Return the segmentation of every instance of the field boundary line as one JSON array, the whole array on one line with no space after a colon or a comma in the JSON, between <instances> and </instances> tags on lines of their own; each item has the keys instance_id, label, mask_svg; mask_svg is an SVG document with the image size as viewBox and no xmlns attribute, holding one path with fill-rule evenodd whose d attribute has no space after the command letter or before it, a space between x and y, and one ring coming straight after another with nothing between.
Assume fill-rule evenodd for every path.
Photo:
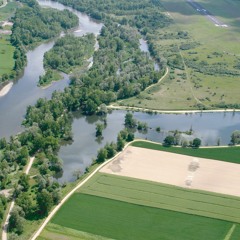
<instances>
[{"instance_id":1,"label":"field boundary line","mask_svg":"<svg viewBox=\"0 0 240 240\"><path fill-rule=\"evenodd\" d=\"M231 237L236 227L236 224L233 224L232 226L225 237L224 240L230 240Z\"/></svg>"}]
</instances>

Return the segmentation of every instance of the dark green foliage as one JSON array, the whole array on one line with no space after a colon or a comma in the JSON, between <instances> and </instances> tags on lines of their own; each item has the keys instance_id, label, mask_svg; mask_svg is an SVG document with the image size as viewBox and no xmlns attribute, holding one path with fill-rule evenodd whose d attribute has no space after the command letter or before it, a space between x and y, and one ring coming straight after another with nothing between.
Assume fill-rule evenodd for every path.
<instances>
[{"instance_id":1,"label":"dark green foliage","mask_svg":"<svg viewBox=\"0 0 240 240\"><path fill-rule=\"evenodd\" d=\"M37 201L39 213L40 215L44 216L48 214L53 205L54 204L52 195L45 189L44 189L39 193L37 195Z\"/></svg>"},{"instance_id":2,"label":"dark green foliage","mask_svg":"<svg viewBox=\"0 0 240 240\"><path fill-rule=\"evenodd\" d=\"M18 181L19 185L23 186L22 187L22 190L26 192L28 189L30 185L29 184L29 176L24 173L22 174L21 175L19 179L19 183Z\"/></svg>"},{"instance_id":3,"label":"dark green foliage","mask_svg":"<svg viewBox=\"0 0 240 240\"><path fill-rule=\"evenodd\" d=\"M135 128L137 124L136 120L133 118L133 114L132 114L128 112L125 116L125 120L124 125L129 128Z\"/></svg>"},{"instance_id":4,"label":"dark green foliage","mask_svg":"<svg viewBox=\"0 0 240 240\"><path fill-rule=\"evenodd\" d=\"M97 163L101 163L105 161L106 160L108 155L108 151L104 148L101 148L98 152L97 158L96 161Z\"/></svg>"},{"instance_id":5,"label":"dark green foliage","mask_svg":"<svg viewBox=\"0 0 240 240\"><path fill-rule=\"evenodd\" d=\"M69 35L66 36L57 40L53 48L44 55L44 67L53 69L61 71L67 73L71 72L74 68L83 66L84 62L86 64L87 59L91 57L94 51L95 37L93 34L89 34L80 38Z\"/></svg>"},{"instance_id":6,"label":"dark green foliage","mask_svg":"<svg viewBox=\"0 0 240 240\"><path fill-rule=\"evenodd\" d=\"M143 131L147 131L148 127L146 122L138 122L137 127L138 130Z\"/></svg>"},{"instance_id":7,"label":"dark green foliage","mask_svg":"<svg viewBox=\"0 0 240 240\"><path fill-rule=\"evenodd\" d=\"M170 146L174 145L175 141L174 136L169 136L171 135L167 136L164 140L164 145L166 146Z\"/></svg>"},{"instance_id":8,"label":"dark green foliage","mask_svg":"<svg viewBox=\"0 0 240 240\"><path fill-rule=\"evenodd\" d=\"M125 26L120 26L114 22L108 21L102 29L101 34L98 38L100 49L94 53L94 64L86 74L80 76L76 76L72 82L73 85L83 85L87 87L91 86L95 88L97 87L102 91L107 92L111 92L113 98L125 98L139 94L141 90L145 89L149 85L157 82L161 75L161 72L156 72L154 69L154 62L150 59L148 55L140 51L139 46L139 35L137 31Z\"/></svg>"},{"instance_id":9,"label":"dark green foliage","mask_svg":"<svg viewBox=\"0 0 240 240\"><path fill-rule=\"evenodd\" d=\"M201 144L201 140L199 138L195 138L194 140L193 138L192 147L195 148L199 148Z\"/></svg>"},{"instance_id":10,"label":"dark green foliage","mask_svg":"<svg viewBox=\"0 0 240 240\"><path fill-rule=\"evenodd\" d=\"M21 234L23 232L24 218L23 219L24 214L21 208L17 207L15 207L11 213L11 215L9 219L9 230L10 232L14 232L18 234Z\"/></svg>"},{"instance_id":11,"label":"dark green foliage","mask_svg":"<svg viewBox=\"0 0 240 240\"><path fill-rule=\"evenodd\" d=\"M49 84L54 81L56 81L62 78L60 74L57 72L53 70L49 69L48 68L46 72L43 76L39 76L39 80L38 85L41 86L45 86Z\"/></svg>"},{"instance_id":12,"label":"dark green foliage","mask_svg":"<svg viewBox=\"0 0 240 240\"><path fill-rule=\"evenodd\" d=\"M27 59L26 58L25 51L26 47L33 46L41 41L49 39L58 36L62 30L66 30L72 28L78 24L78 18L74 14L67 10L60 11L51 9L41 9L36 0L32 0L21 1L25 4L22 8L18 8L15 15L12 19L14 23L12 30L11 41L12 45L16 47L14 54L15 64L14 68L16 75L20 74L26 64Z\"/></svg>"},{"instance_id":13,"label":"dark green foliage","mask_svg":"<svg viewBox=\"0 0 240 240\"><path fill-rule=\"evenodd\" d=\"M102 136L102 132L104 128L104 124L97 123L96 126L96 132L95 136L97 137L101 137Z\"/></svg>"},{"instance_id":14,"label":"dark green foliage","mask_svg":"<svg viewBox=\"0 0 240 240\"><path fill-rule=\"evenodd\" d=\"M24 213L26 218L30 217L33 211L33 205L31 196L26 192L27 193L23 192L25 193L21 193L18 197L16 201L17 205L21 207Z\"/></svg>"}]
</instances>

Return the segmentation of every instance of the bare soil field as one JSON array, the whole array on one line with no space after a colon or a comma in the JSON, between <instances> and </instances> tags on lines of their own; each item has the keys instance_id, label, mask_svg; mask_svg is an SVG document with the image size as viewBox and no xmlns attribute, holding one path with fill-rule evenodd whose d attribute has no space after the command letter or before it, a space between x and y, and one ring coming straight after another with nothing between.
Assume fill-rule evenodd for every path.
<instances>
[{"instance_id":1,"label":"bare soil field","mask_svg":"<svg viewBox=\"0 0 240 240\"><path fill-rule=\"evenodd\" d=\"M240 164L229 163L225 162L208 159L200 158L177 154L153 150L140 148L130 146L114 160L102 168L100 172L122 176L124 176L153 181L177 186L214 192L231 195L238 196L240 197Z\"/></svg>"}]
</instances>

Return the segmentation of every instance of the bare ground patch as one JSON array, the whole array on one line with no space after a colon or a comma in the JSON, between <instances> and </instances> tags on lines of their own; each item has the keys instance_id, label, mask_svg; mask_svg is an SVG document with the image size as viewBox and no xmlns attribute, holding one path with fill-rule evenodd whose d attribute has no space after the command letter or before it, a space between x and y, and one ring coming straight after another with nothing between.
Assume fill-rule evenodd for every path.
<instances>
[{"instance_id":1,"label":"bare ground patch","mask_svg":"<svg viewBox=\"0 0 240 240\"><path fill-rule=\"evenodd\" d=\"M153 150L140 148L129 146L126 150L110 163L103 167L100 171L101 172L117 175L130 177L164 183L189 188L203 190L236 196L240 196L240 164L229 163L225 162L208 159L200 158L177 154Z\"/></svg>"}]
</instances>

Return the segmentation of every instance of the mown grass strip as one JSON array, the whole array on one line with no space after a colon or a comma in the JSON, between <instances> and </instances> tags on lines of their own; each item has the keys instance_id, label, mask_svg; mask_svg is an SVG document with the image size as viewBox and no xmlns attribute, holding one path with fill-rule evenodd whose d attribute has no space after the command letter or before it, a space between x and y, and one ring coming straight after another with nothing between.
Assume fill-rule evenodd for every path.
<instances>
[{"instance_id":1,"label":"mown grass strip","mask_svg":"<svg viewBox=\"0 0 240 240\"><path fill-rule=\"evenodd\" d=\"M90 195L76 193L68 200L54 217L51 222L62 226L94 234L116 239L134 240L173 239L183 240L190 239L199 240L206 239L210 240L223 239L231 227L232 223L225 221L177 212L156 208L128 203L109 199Z\"/></svg>"},{"instance_id":2,"label":"mown grass strip","mask_svg":"<svg viewBox=\"0 0 240 240\"><path fill-rule=\"evenodd\" d=\"M50 240L54 239L69 240L80 240L78 239L85 240L111 240L111 239L96 235L76 230L71 228L67 228L56 224L50 223L47 226L38 238L38 240Z\"/></svg>"},{"instance_id":3,"label":"mown grass strip","mask_svg":"<svg viewBox=\"0 0 240 240\"><path fill-rule=\"evenodd\" d=\"M236 163L240 164L240 147L235 147L205 148L201 148L195 149L191 148L171 147L165 147L159 144L155 143L147 142L139 140L139 141L134 142L133 141L132 146L156 150L169 152L174 153L191 156L204 158L218 160L227 162Z\"/></svg>"},{"instance_id":4,"label":"mown grass strip","mask_svg":"<svg viewBox=\"0 0 240 240\"><path fill-rule=\"evenodd\" d=\"M80 191L83 193L94 195L137 204L160 208L192 214L240 223L240 198L232 196L225 195L197 190L188 189L170 185L157 183L149 181L106 174L98 173L84 185Z\"/></svg>"}]
</instances>

